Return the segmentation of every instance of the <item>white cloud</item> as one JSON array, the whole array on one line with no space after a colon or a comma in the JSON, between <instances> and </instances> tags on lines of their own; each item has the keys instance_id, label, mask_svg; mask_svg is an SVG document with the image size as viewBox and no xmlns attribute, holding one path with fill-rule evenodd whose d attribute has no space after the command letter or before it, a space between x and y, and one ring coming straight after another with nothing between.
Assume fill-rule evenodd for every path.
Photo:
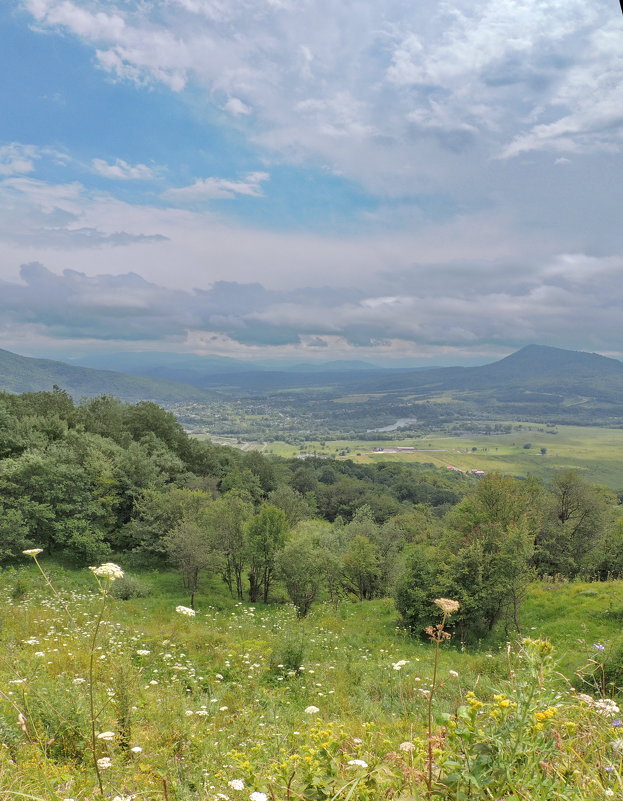
<instances>
[{"instance_id":1,"label":"white cloud","mask_svg":"<svg viewBox=\"0 0 623 801\"><path fill-rule=\"evenodd\" d=\"M553 149L568 152L587 152L621 145L622 128L617 115L622 103L623 67L621 23L605 0L525 0L444 0L429 4L406 4L398 0L371 0L363 5L357 0L288 2L280 0L175 0L162 4L92 0L23 0L40 26L65 29L93 46L103 69L126 81L163 83L177 93L191 85L231 114L232 122L253 116L258 124L248 134L286 159L320 158L335 170L384 193L403 194L443 180L453 165L447 163L447 153L470 148L485 158L514 156L533 150ZM477 175L481 159L474 159L472 175Z\"/></svg>"},{"instance_id":2,"label":"white cloud","mask_svg":"<svg viewBox=\"0 0 623 801\"><path fill-rule=\"evenodd\" d=\"M35 171L37 161L47 155L52 155L59 157L62 155L49 148L42 148L37 146L15 142L4 145L0 145L0 176L7 176L25 174Z\"/></svg>"},{"instance_id":3,"label":"white cloud","mask_svg":"<svg viewBox=\"0 0 623 801\"><path fill-rule=\"evenodd\" d=\"M230 113L236 116L249 116L252 112L252 108L246 104L239 98L235 97L232 97L228 99L223 108Z\"/></svg>"},{"instance_id":4,"label":"white cloud","mask_svg":"<svg viewBox=\"0 0 623 801\"><path fill-rule=\"evenodd\" d=\"M191 185L183 187L167 189L162 196L173 203L193 203L207 200L224 199L231 199L238 195L252 197L263 197L261 184L269 179L269 174L264 172L253 172L247 174L245 180L237 181L214 177L203 179L198 179Z\"/></svg>"},{"instance_id":5,"label":"white cloud","mask_svg":"<svg viewBox=\"0 0 623 801\"><path fill-rule=\"evenodd\" d=\"M113 163L109 163L102 159L96 158L91 161L93 170L98 174L107 178L119 180L149 180L155 177L155 173L153 169L143 164L132 165L121 159L116 159Z\"/></svg>"}]
</instances>

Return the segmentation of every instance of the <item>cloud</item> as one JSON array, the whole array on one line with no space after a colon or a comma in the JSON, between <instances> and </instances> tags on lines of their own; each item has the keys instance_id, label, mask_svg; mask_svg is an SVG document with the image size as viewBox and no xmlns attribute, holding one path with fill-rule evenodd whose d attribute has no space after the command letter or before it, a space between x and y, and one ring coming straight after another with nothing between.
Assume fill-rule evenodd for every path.
<instances>
[{"instance_id":1,"label":"cloud","mask_svg":"<svg viewBox=\"0 0 623 801\"><path fill-rule=\"evenodd\" d=\"M250 115L252 111L251 107L235 96L228 99L223 108L230 113L234 115L241 116L239 115L245 116Z\"/></svg>"},{"instance_id":2,"label":"cloud","mask_svg":"<svg viewBox=\"0 0 623 801\"><path fill-rule=\"evenodd\" d=\"M255 143L272 151L278 159L294 162L312 158L374 190L399 196L441 183L455 166L447 154L477 153L471 174L477 177L482 160L513 157L539 150L589 153L622 146L623 126L620 118L623 59L620 54L621 26L607 0L526 0L460 0L408 5L394 0L370 0L363 11L358 0L304 2L233 0L173 0L166 4L91 0L23 0L39 27L67 31L93 48L101 68L117 78L141 85L161 84L192 99L199 97L228 112L230 121ZM197 195L220 191L212 178L185 189Z\"/></svg>"},{"instance_id":3,"label":"cloud","mask_svg":"<svg viewBox=\"0 0 623 801\"><path fill-rule=\"evenodd\" d=\"M107 178L119 180L149 180L155 178L155 173L153 169L143 164L130 165L129 163L121 159L116 159L114 163L109 163L102 159L96 158L91 161L93 170L98 174Z\"/></svg>"},{"instance_id":4,"label":"cloud","mask_svg":"<svg viewBox=\"0 0 623 801\"><path fill-rule=\"evenodd\" d=\"M30 177L12 177L0 181L0 242L11 243L18 246L21 252L39 250L43 253L52 249L66 251L98 248L121 247L137 244L161 243L168 241L167 237L159 232L129 231L124 229L124 222L122 213L105 231L101 226L101 218L93 220L87 210L96 206L101 210L109 203L127 210L129 206L97 193L90 193L80 183L52 184Z\"/></svg>"},{"instance_id":5,"label":"cloud","mask_svg":"<svg viewBox=\"0 0 623 801\"><path fill-rule=\"evenodd\" d=\"M533 342L615 352L623 352L620 317L623 294L619 279L623 264L622 257L598 257L577 253L562 254L537 268L509 289L501 290L496 283L501 265L484 270L476 287L467 272L461 278L456 265L435 265L446 277L446 291L439 295L432 271L423 265L413 273L419 284L417 291L405 292L402 280L387 278L386 286L394 289L393 294L365 292L357 288L304 287L288 290L268 289L258 282L215 281L210 287L190 291L165 288L134 273L90 275L71 269L58 275L36 262L21 267L21 282L0 283L0 318L6 331L18 332L34 326L41 336L58 339L176 343L180 346L215 343L221 346L289 350L304 353L306 349L331 348L386 352L433 352L446 348L464 351L511 347Z\"/></svg>"},{"instance_id":6,"label":"cloud","mask_svg":"<svg viewBox=\"0 0 623 801\"><path fill-rule=\"evenodd\" d=\"M204 179L198 179L191 185L166 190L161 197L170 201L183 204L220 199L234 199L237 195L251 197L263 197L261 184L269 179L269 174L265 172L251 172L246 175L245 180L235 181L221 178L211 177Z\"/></svg>"},{"instance_id":7,"label":"cloud","mask_svg":"<svg viewBox=\"0 0 623 801\"><path fill-rule=\"evenodd\" d=\"M12 142L4 145L0 145L0 177L5 176L22 175L31 173L35 170L37 161L45 157L52 157L58 162L63 162L65 159L65 155L50 147L43 147L16 142Z\"/></svg>"}]
</instances>

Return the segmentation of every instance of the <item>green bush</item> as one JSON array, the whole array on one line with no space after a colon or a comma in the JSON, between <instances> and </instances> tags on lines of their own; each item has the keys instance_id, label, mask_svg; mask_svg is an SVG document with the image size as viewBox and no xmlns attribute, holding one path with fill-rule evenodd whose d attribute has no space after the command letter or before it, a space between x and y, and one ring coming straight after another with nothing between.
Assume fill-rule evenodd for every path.
<instances>
[{"instance_id":1,"label":"green bush","mask_svg":"<svg viewBox=\"0 0 623 801\"><path fill-rule=\"evenodd\" d=\"M119 600L129 600L135 598L142 598L151 595L151 588L143 581L133 576L126 574L123 578L116 580L112 585L110 592L111 596Z\"/></svg>"}]
</instances>

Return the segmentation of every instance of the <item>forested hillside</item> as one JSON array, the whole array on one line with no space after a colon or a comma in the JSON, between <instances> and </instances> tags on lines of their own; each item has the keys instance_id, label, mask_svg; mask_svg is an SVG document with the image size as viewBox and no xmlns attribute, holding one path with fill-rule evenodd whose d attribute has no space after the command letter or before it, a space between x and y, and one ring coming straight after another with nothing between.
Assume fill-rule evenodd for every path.
<instances>
[{"instance_id":1,"label":"forested hillside","mask_svg":"<svg viewBox=\"0 0 623 801\"><path fill-rule=\"evenodd\" d=\"M479 636L502 618L518 627L523 589L532 576L617 576L623 574L623 528L618 516L618 498L601 488L590 486L573 472L559 473L549 486L533 479L523 481L494 474L480 478L430 467L386 462L370 465L323 459L276 459L189 438L172 414L149 402L127 405L107 395L75 404L65 392L0 395L0 557L8 562L25 549L39 546L67 563L82 565L114 556L127 565L177 566L192 598L205 574L220 576L234 597L265 601L288 596L303 616L316 599L350 597L362 600L394 594L405 621L414 632L421 631L435 597L442 595L461 599L462 611L454 620L464 637Z\"/></svg>"}]
</instances>

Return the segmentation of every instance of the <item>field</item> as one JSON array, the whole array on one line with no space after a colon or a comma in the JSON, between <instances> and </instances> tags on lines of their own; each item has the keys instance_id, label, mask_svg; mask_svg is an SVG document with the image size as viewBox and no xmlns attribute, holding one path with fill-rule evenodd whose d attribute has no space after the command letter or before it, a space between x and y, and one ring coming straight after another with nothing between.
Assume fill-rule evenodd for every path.
<instances>
[{"instance_id":1,"label":"field","mask_svg":"<svg viewBox=\"0 0 623 801\"><path fill-rule=\"evenodd\" d=\"M464 471L477 470L488 472L496 471L517 476L535 475L547 479L557 470L574 469L580 471L586 480L616 489L623 488L623 429L573 426L546 426L535 424L513 422L513 432L506 434L482 434L450 435L442 433L396 440L306 442L302 452L324 454L366 463L384 460L425 463L441 467L454 466ZM270 443L263 447L264 452L287 456L297 455L301 450L283 443ZM401 447L415 448L408 452L394 452Z\"/></svg>"},{"instance_id":2,"label":"field","mask_svg":"<svg viewBox=\"0 0 623 801\"><path fill-rule=\"evenodd\" d=\"M523 798L597 799L623 792L613 706L604 710L574 696L568 681L583 686L574 671L596 657L618 631L623 613L623 583L533 585L523 616L524 633L532 638L551 637L556 647L554 662L540 640L519 648L507 644L504 632L468 651L452 641L440 647L436 668L434 644L409 637L401 628L391 600L316 606L310 617L298 622L290 605L253 606L228 599L218 582L205 583L194 617L175 608L188 602L175 573L151 573L141 576L151 595L121 602L101 594L90 571L52 570L55 595L32 566L1 573L2 617L0 675L0 799L44 799L149 798L203 801L261 801L289 799L369 801L379 797L463 799L467 788L470 799ZM490 771L494 748L503 773ZM99 761L100 791L93 760ZM430 742L435 762L427 763Z\"/></svg>"}]
</instances>

